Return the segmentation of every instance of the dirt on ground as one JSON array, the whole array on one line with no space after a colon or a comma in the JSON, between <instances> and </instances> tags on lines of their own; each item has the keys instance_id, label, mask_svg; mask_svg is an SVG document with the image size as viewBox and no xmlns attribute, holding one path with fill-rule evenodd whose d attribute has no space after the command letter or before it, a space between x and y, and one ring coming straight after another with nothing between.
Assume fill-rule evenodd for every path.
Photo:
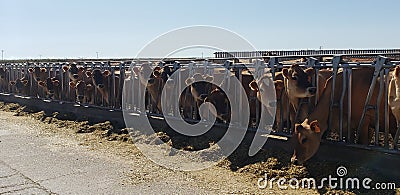
<instances>
[{"instance_id":1,"label":"dirt on ground","mask_svg":"<svg viewBox=\"0 0 400 195\"><path fill-rule=\"evenodd\" d=\"M318 181L330 174L335 176L337 167L344 165L353 172L348 176L367 177L371 178L375 181L387 181L382 176L378 176L373 170L369 170L355 163L347 162L316 162L311 160L306 166L296 166L289 163L290 159L290 154L285 151L279 151L271 149L266 149L262 150L252 157L248 156L248 145L244 144L240 145L236 151L216 166L204 170L187 172L169 170L153 163L144 156L134 145L134 140L139 138L133 130L116 128L108 121L94 124L89 121L84 121L76 122L76 117L72 114L63 114L57 113L47 114L43 111L12 103L4 103L0 102L0 110L14 113L14 116L29 117L40 121L48 126L43 133L49 136L57 135L78 140L80 145L88 147L92 150L100 151L106 155L117 155L118 157L135 163L135 169L127 171L128 178L122 182L127 185L134 185L159 178L166 174L170 175L173 174L178 178L190 181L201 188L214 190L216 193L231 194L264 194L268 193L279 194L311 194L315 193L328 194L357 194L361 193L366 194L394 194L394 191L370 191L354 190L350 191L338 190L333 190L326 187L318 190L314 189L289 189L283 190L274 185L272 189L260 189L257 184L258 178L267 178L281 177L289 179L292 178L314 178ZM190 140L183 136L160 131L148 137L158 137L164 142L178 149L191 151L209 147L216 143L214 139L195 138Z\"/></svg>"}]
</instances>

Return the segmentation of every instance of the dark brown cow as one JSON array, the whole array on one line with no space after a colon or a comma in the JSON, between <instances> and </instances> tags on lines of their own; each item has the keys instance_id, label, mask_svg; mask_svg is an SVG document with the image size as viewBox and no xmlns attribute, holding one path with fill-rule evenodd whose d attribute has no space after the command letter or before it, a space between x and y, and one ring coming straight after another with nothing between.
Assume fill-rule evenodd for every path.
<instances>
[{"instance_id":1,"label":"dark brown cow","mask_svg":"<svg viewBox=\"0 0 400 195\"><path fill-rule=\"evenodd\" d=\"M332 77L327 82L325 88L315 109L301 124L296 124L294 133L291 139L294 147L294 152L291 161L296 164L301 164L312 157L318 150L323 133L328 129L328 119L329 113L332 113L332 125L331 130L339 130L338 108L334 108L331 112L329 112L329 106L332 89ZM352 78L352 85L357 87L352 87L351 107L352 111L350 124L352 129L357 129L359 124L368 92L374 72L374 68L360 68L358 69L353 69ZM359 143L364 144L368 144L371 136L368 132L368 128L375 125L375 115L372 110L369 110L366 115L365 121L362 128ZM342 91L343 75L341 71L337 76L335 87L335 91ZM396 124L393 116L390 111L390 131L393 137L396 129ZM374 104L377 102L379 85L376 85L371 99L369 103ZM380 126L384 126L384 116L382 113L379 118ZM381 105L378 106L379 112L383 113L384 105L384 101L381 101ZM338 102L342 93L335 93L334 101ZM347 95L344 101L343 109L347 111ZM345 139L354 140L354 132L351 132L352 137ZM343 135L347 135L346 130ZM347 123L342 126L346 127ZM344 118L347 118L346 114ZM344 122L348 122L345 119Z\"/></svg>"},{"instance_id":2,"label":"dark brown cow","mask_svg":"<svg viewBox=\"0 0 400 195\"><path fill-rule=\"evenodd\" d=\"M191 97L194 99L196 106L195 105L196 110L195 112L200 114L197 115L197 119L200 120L201 116L205 116L205 113L199 113L199 108L200 106L210 94L212 90L217 88L217 86L211 83L213 79L213 77L209 75L203 75L199 73L195 73L192 77L188 78L187 78L185 82L188 87L187 90L189 90L191 94ZM184 97L189 99L189 96ZM186 93L186 91L183 92Z\"/></svg>"},{"instance_id":3,"label":"dark brown cow","mask_svg":"<svg viewBox=\"0 0 400 195\"><path fill-rule=\"evenodd\" d=\"M4 92L8 90L8 86L7 75L6 69L5 69L2 67L0 67L0 91L3 91Z\"/></svg>"}]
</instances>

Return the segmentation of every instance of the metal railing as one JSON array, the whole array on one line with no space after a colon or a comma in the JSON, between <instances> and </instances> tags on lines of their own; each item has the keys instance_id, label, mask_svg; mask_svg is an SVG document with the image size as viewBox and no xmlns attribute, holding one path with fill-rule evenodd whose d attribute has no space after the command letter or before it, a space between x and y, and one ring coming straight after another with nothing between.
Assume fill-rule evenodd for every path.
<instances>
[{"instance_id":1,"label":"metal railing","mask_svg":"<svg viewBox=\"0 0 400 195\"><path fill-rule=\"evenodd\" d=\"M168 66L174 71L186 69L190 70L189 76L193 76L193 73L200 72L211 75L218 74L234 74L242 83L243 79L242 71L247 70L252 71L257 78L267 73L272 73L272 75L284 68L289 68L292 64L283 62L283 59L304 57L308 58L306 62L298 62L301 66L315 68L316 78L321 69L329 68L333 70L332 81L334 86L338 78L337 75L342 74L343 83L340 91L332 90L329 110L339 107L339 117L338 142L345 142L348 144L356 144L348 138L352 132L351 124L343 121L351 121L351 104L352 90L355 86L352 86L353 68L374 68L374 72L371 85L365 103L361 119L358 125L357 136L361 134L360 130L364 122L365 116L368 110L374 109L377 122L374 129L375 135L373 142L374 147L386 149L392 149L389 145L389 108L387 104L388 95L389 70L399 62L395 61L390 61L387 57L379 56L372 62L345 62L342 60L343 56L350 56L354 54L349 54L334 56L330 62L324 62L318 61L316 57L323 56L331 56L331 54L325 55L308 56L309 54L305 53L299 56L269 56L266 63L264 59L256 60L249 64L235 63L228 61L223 64L212 63L212 60L208 61L185 63L176 62L172 63L148 62L150 64L161 67ZM63 71L63 66L68 66L73 62L54 62L42 63L38 62L34 63L30 62L20 63L6 63L0 64L0 68L4 68L7 74L4 81L8 83L24 76L29 82L29 91L25 94L17 94L15 86L8 85L7 89L0 89L4 93L28 96L32 98L50 99L41 95L37 92L39 88L33 79L33 75L27 71L31 68L39 67L45 69L49 77L56 77L60 82L60 95L58 99L55 98L51 101L72 102L86 106L100 107L106 109L121 110L123 106L120 98L123 92L122 87L127 79L133 79L133 85L137 84L138 88L133 88L134 90L143 91L146 87L138 83L134 83L140 81L135 74L133 69L140 66L143 62L134 61L126 62L95 61L97 62L75 62L79 67L83 67L87 71L91 71L94 69L107 70L112 73L107 77L109 86L109 101L108 105L102 98L95 98L94 104L76 102L73 90L70 86L70 79L65 71ZM147 91L145 98L137 93L129 94L128 98L132 99L130 105L123 105L135 112L145 112L151 115L162 116L156 109L157 105L151 105L151 95ZM255 121L250 125L250 129L256 129L257 125L260 120L260 107L261 103L253 93L253 96L246 97L256 105L256 112L250 120ZM377 83L379 87L377 106L384 100L384 112L380 113L376 106L371 106L369 101ZM172 117L181 117L183 111L181 106L177 105L173 105L172 107L165 110L164 115L168 115ZM291 125L289 120L287 120L286 130L283 124L275 129L274 133L280 135L290 136L292 132L290 128ZM195 112L196 106L194 99L190 99L190 116L185 120L196 122L199 114ZM384 137L383 146L379 145L379 132L383 128ZM178 71L177 84L182 86L184 77ZM379 115L384 114L385 125L383 127L379 126ZM222 66L226 68L225 73L215 71L216 68ZM334 96L338 93L341 94L339 102L334 102ZM390 50L390 56L398 55L399 50ZM331 127L332 122L332 115L329 116L328 126ZM95 97L101 97L99 91L95 88ZM318 79L313 79L314 85L318 88ZM286 118L290 119L290 110L288 110ZM376 54L364 54L368 57L378 55ZM313 102L308 101L308 103L316 105L318 101ZM170 98L179 98L178 94ZM347 104L347 110L344 110L344 104ZM282 122L284 117L281 113L280 117ZM220 121L218 125L227 125ZM141 106L143 102L146 107ZM347 132L346 136L343 132Z\"/></svg>"}]
</instances>

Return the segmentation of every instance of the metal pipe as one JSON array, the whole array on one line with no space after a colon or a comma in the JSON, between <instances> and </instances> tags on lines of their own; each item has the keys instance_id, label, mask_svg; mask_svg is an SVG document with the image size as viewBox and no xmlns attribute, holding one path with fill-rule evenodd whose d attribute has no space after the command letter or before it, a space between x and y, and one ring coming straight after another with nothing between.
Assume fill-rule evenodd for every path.
<instances>
[{"instance_id":1,"label":"metal pipe","mask_svg":"<svg viewBox=\"0 0 400 195\"><path fill-rule=\"evenodd\" d=\"M357 141L359 142L360 135L363 124L365 120L365 116L367 111L369 107L369 103L373 93L376 83L377 79L384 64L386 59L385 57L379 56L376 61L375 66L375 70L373 76L373 77L366 99L361 117L357 130Z\"/></svg>"},{"instance_id":2,"label":"metal pipe","mask_svg":"<svg viewBox=\"0 0 400 195\"><path fill-rule=\"evenodd\" d=\"M347 115L347 137L346 142L350 143L352 132L351 126L351 122L352 108L351 110L352 104L352 69L347 69L348 73L347 72L348 80L347 95Z\"/></svg>"}]
</instances>

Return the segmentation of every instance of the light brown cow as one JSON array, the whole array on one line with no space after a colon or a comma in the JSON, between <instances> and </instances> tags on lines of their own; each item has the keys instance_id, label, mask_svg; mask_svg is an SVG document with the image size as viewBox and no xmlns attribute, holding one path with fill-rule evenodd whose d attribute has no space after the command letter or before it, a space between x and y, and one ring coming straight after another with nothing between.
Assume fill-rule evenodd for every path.
<instances>
[{"instance_id":1,"label":"light brown cow","mask_svg":"<svg viewBox=\"0 0 400 195\"><path fill-rule=\"evenodd\" d=\"M312 67L304 70L298 65L294 64L289 69L285 68L282 70L284 78L285 86L285 90L290 103L292 108L291 117L290 116L292 126L291 127L293 130L295 122L303 121L314 108L315 98L319 98L321 95L327 80L332 75L332 71L328 70L320 70L318 74L318 94L316 94L317 88L311 83L315 76L315 71ZM298 105L303 98L311 98L312 105L304 104ZM297 115L297 121L294 122L296 113Z\"/></svg>"},{"instance_id":2,"label":"light brown cow","mask_svg":"<svg viewBox=\"0 0 400 195\"><path fill-rule=\"evenodd\" d=\"M301 164L312 157L318 150L323 133L328 129L328 117L330 113L332 114L332 130L339 130L338 108L335 108L329 113L329 110L330 98L332 90L332 77L327 82L318 104L313 112L300 124L295 124L295 130L291 139L294 148L294 152L291 161L295 164ZM360 68L358 69L353 69L352 84L354 86L358 86L352 88L351 105L351 129L357 129L363 111L364 105L372 79L374 71L374 68ZM375 115L372 110L369 110L365 117L365 121L362 128L359 142L362 144L368 144L371 136L368 132L368 127L375 125ZM341 91L342 89L343 76L342 72L339 72L336 80L335 91ZM371 99L369 103L373 104L377 102L378 94L378 85L376 85ZM394 120L390 120L390 131L393 137L396 124L395 126ZM341 93L335 93L334 101L339 101ZM384 105L384 101L382 101L378 111L383 113ZM384 126L384 116L380 114L380 125ZM344 102L343 109L347 111L347 95ZM354 140L354 133L352 132L352 137L346 139ZM344 129L344 135L348 134ZM344 123L344 128L348 125ZM345 118L348 118L344 112ZM389 116L393 118L392 114ZM345 123L348 121L344 120Z\"/></svg>"},{"instance_id":3,"label":"light brown cow","mask_svg":"<svg viewBox=\"0 0 400 195\"><path fill-rule=\"evenodd\" d=\"M388 97L388 104L393 114L396 119L397 127L400 128L400 66L397 66L394 71L393 71L391 80L390 80L388 92L389 92ZM396 137L393 139L396 141L398 141L398 133L396 133ZM399 143L394 143L394 147L398 149L397 144Z\"/></svg>"}]
</instances>

